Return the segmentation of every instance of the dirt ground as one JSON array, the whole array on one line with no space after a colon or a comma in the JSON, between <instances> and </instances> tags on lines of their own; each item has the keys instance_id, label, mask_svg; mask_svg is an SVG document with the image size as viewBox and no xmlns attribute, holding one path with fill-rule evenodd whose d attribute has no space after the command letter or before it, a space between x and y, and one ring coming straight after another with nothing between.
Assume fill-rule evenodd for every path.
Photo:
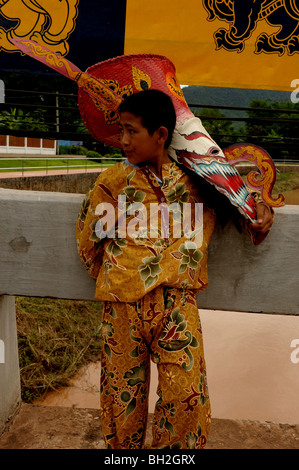
<instances>
[{"instance_id":1,"label":"dirt ground","mask_svg":"<svg viewBox=\"0 0 299 470\"><path fill-rule=\"evenodd\" d=\"M8 425L0 438L0 449L105 449L98 410L78 408L56 407L22 404L18 412ZM299 449L299 424L295 425L241 420L213 419L211 431L206 449ZM150 439L151 414L148 426L147 443Z\"/></svg>"}]
</instances>

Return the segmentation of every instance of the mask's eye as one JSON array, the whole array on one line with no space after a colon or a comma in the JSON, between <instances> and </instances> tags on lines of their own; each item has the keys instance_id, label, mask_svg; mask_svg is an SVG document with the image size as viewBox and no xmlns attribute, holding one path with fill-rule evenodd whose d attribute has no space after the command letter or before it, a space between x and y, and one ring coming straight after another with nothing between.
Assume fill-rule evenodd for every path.
<instances>
[{"instance_id":1,"label":"mask's eye","mask_svg":"<svg viewBox=\"0 0 299 470\"><path fill-rule=\"evenodd\" d=\"M215 156L219 155L220 151L218 148L213 146L214 147L209 148L208 153L207 151L207 155L211 156Z\"/></svg>"}]
</instances>

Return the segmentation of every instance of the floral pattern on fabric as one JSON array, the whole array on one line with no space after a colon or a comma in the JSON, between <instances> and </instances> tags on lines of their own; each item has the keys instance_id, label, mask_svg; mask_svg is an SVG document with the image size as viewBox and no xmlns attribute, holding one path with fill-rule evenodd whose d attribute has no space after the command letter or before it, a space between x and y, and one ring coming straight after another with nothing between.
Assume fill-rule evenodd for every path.
<instances>
[{"instance_id":1,"label":"floral pattern on fabric","mask_svg":"<svg viewBox=\"0 0 299 470\"><path fill-rule=\"evenodd\" d=\"M203 347L202 333L195 296L193 290L159 287L146 294L139 302L125 303L104 302L106 306L104 315L101 387L101 413L103 430L107 447L117 449L134 448L142 448L144 443L148 410L148 400L151 359L156 363L159 371L158 396L155 408L152 430L153 436L151 448L166 448L197 449L205 447L211 424L211 411L206 376L206 368Z\"/></svg>"},{"instance_id":2,"label":"floral pattern on fabric","mask_svg":"<svg viewBox=\"0 0 299 470\"><path fill-rule=\"evenodd\" d=\"M208 285L207 266L207 249L215 224L215 214L203 205L203 236L201 246L196 246L192 231L195 227L189 227L191 232L187 234L182 231L175 234L174 223L181 223L183 219L183 203L191 203L191 220L194 225L194 203L201 204L196 188L187 175L182 172L174 162L162 167L163 182L161 186L152 173L144 169L135 168L123 162L115 165L101 173L85 198L77 222L76 233L79 255L83 264L91 276L97 280L95 297L101 300L130 302L136 301L158 286L183 287L187 285L196 290L202 290ZM98 222L103 215L98 215L101 204L109 204L114 211L115 219L109 228L114 237L104 236L104 226L99 229ZM172 208L169 212L168 232L163 231L162 208L161 204ZM150 217L157 208L157 227L152 223ZM128 229L133 231L134 237L128 236Z\"/></svg>"}]
</instances>

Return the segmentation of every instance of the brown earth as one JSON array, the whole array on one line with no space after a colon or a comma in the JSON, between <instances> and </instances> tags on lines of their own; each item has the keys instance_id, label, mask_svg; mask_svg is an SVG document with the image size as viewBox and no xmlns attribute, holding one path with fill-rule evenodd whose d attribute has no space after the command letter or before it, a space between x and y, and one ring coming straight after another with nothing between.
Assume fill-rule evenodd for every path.
<instances>
[{"instance_id":1,"label":"brown earth","mask_svg":"<svg viewBox=\"0 0 299 470\"><path fill-rule=\"evenodd\" d=\"M5 431L0 438L0 449L105 449L98 410L90 409L45 406L22 404L19 411L7 426ZM294 425L266 422L248 421L244 420L214 419L212 423L211 431L206 449L299 449L299 424ZM147 442L149 442L152 416L150 414L147 436Z\"/></svg>"}]
</instances>

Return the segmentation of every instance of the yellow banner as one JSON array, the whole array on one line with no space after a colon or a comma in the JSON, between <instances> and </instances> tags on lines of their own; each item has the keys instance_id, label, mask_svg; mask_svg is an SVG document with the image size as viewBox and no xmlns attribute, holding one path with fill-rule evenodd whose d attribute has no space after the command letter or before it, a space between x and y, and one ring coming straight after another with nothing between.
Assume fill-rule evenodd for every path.
<instances>
[{"instance_id":1,"label":"yellow banner","mask_svg":"<svg viewBox=\"0 0 299 470\"><path fill-rule=\"evenodd\" d=\"M291 91L291 82L299 77L299 0L248 0L241 2L237 0L169 0L152 0L148 2L137 0L127 0L125 43L124 52L128 54L133 53L153 53L167 56L175 64L178 79L181 84L209 86Z\"/></svg>"}]
</instances>

